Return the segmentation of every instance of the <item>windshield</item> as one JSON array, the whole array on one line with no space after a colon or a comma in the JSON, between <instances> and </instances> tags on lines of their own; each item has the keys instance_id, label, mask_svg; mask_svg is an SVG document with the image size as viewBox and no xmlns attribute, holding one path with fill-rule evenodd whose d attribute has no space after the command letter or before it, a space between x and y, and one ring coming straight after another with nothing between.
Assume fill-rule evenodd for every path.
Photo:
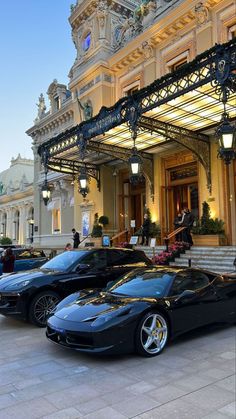
<instances>
[{"instance_id":1,"label":"windshield","mask_svg":"<svg viewBox=\"0 0 236 419\"><path fill-rule=\"evenodd\" d=\"M66 271L70 269L75 263L80 261L83 256L87 254L87 251L65 251L65 252L55 257L46 263L42 265L40 269L45 269L61 271Z\"/></svg>"},{"instance_id":2,"label":"windshield","mask_svg":"<svg viewBox=\"0 0 236 419\"><path fill-rule=\"evenodd\" d=\"M152 297L154 298L167 296L175 273L173 272L167 272L159 271L155 269L150 270L152 269L141 272L131 273L127 275L121 280L107 288L107 291L112 293L117 294L127 295L133 297Z\"/></svg>"}]
</instances>

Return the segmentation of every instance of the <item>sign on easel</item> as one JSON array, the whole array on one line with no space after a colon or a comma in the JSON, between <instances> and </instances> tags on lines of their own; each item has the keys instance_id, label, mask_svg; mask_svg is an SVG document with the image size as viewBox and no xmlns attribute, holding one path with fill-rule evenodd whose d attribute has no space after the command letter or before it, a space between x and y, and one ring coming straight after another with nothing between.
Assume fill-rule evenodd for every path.
<instances>
[{"instance_id":1,"label":"sign on easel","mask_svg":"<svg viewBox=\"0 0 236 419\"><path fill-rule=\"evenodd\" d=\"M151 248L155 248L156 244L156 238L151 238L150 242L150 246Z\"/></svg>"},{"instance_id":2,"label":"sign on easel","mask_svg":"<svg viewBox=\"0 0 236 419\"><path fill-rule=\"evenodd\" d=\"M130 223L131 228L135 228L135 220L131 220Z\"/></svg>"},{"instance_id":3,"label":"sign on easel","mask_svg":"<svg viewBox=\"0 0 236 419\"><path fill-rule=\"evenodd\" d=\"M129 244L133 245L137 245L138 239L140 237L136 236L131 236L129 243Z\"/></svg>"}]
</instances>

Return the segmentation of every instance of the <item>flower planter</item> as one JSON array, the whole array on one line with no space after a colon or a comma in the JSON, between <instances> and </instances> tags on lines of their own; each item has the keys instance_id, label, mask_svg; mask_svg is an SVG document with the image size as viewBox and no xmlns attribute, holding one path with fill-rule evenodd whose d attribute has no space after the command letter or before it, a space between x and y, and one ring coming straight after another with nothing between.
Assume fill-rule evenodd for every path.
<instances>
[{"instance_id":1,"label":"flower planter","mask_svg":"<svg viewBox=\"0 0 236 419\"><path fill-rule=\"evenodd\" d=\"M223 235L213 234L215 235L197 235L193 234L192 236L193 240L193 244L196 246L222 246L227 245L227 240L225 236Z\"/></svg>"}]
</instances>

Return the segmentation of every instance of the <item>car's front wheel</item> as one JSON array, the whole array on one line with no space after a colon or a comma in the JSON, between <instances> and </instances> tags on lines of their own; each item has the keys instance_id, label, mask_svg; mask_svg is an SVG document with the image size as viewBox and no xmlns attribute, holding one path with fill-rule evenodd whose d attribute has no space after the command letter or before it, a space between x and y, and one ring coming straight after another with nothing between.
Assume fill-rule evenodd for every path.
<instances>
[{"instance_id":1,"label":"car's front wheel","mask_svg":"<svg viewBox=\"0 0 236 419\"><path fill-rule=\"evenodd\" d=\"M169 326L167 321L164 316L160 313L156 312L149 312L144 316L140 322L136 331L135 338L135 344L136 350L139 354L143 356L150 357L160 354L166 345L168 340L169 334Z\"/></svg>"},{"instance_id":2,"label":"car's front wheel","mask_svg":"<svg viewBox=\"0 0 236 419\"><path fill-rule=\"evenodd\" d=\"M29 310L29 321L33 324L39 327L45 327L47 319L51 311L53 310L60 300L60 299L57 293L47 290L49 291L44 291L36 295L33 299L30 305Z\"/></svg>"}]
</instances>

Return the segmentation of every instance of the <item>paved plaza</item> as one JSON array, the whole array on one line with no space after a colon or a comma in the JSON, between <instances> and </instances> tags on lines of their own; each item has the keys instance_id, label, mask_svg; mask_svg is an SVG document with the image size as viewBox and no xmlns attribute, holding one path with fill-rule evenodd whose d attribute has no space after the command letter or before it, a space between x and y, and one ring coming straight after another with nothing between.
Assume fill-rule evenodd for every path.
<instances>
[{"instance_id":1,"label":"paved plaza","mask_svg":"<svg viewBox=\"0 0 236 419\"><path fill-rule=\"evenodd\" d=\"M147 359L132 355L117 357L105 357L89 356L58 347L45 339L45 330L36 328L29 324L0 316L0 418L28 419L32 418L65 419L83 417L89 419L116 419L135 418L140 419L163 418L188 419L199 418L212 419L235 418L235 328L231 326L216 326L191 333L170 344L159 357Z\"/></svg>"}]
</instances>

